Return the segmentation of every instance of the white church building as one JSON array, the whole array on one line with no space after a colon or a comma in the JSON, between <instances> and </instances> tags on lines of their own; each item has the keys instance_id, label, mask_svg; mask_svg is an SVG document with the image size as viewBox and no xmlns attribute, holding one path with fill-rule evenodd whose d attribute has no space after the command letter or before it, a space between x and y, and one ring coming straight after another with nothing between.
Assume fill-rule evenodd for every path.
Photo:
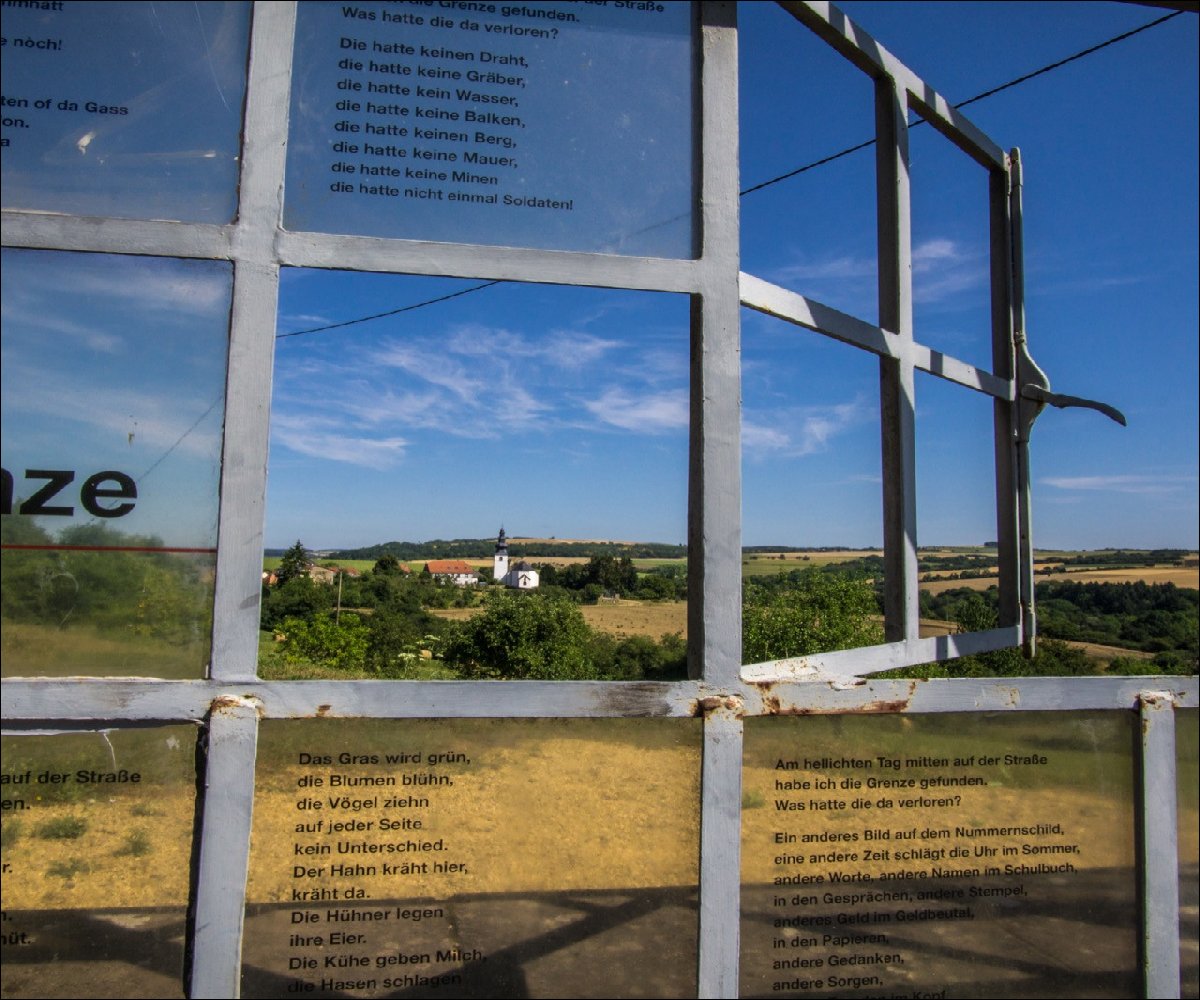
<instances>
[{"instance_id":1,"label":"white church building","mask_svg":"<svg viewBox=\"0 0 1200 1000\"><path fill-rule=\"evenodd\" d=\"M539 586L539 574L529 563L523 560L510 568L505 530L502 526L499 532L495 549L493 568L493 578L510 589L525 590L533 590Z\"/></svg>"}]
</instances>

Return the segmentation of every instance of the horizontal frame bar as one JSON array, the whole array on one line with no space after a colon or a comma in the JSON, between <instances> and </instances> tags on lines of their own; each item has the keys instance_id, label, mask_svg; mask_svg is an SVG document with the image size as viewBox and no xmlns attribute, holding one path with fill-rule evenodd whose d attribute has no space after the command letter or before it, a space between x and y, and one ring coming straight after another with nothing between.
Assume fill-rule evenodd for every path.
<instances>
[{"instance_id":1,"label":"horizontal frame bar","mask_svg":"<svg viewBox=\"0 0 1200 1000\"><path fill-rule=\"evenodd\" d=\"M862 71L873 78L890 77L911 96L911 107L960 149L986 168L1005 168L1005 153L980 129L867 32L829 2L804 2L800 0L779 0L779 5Z\"/></svg>"},{"instance_id":2,"label":"horizontal frame bar","mask_svg":"<svg viewBox=\"0 0 1200 1000\"><path fill-rule=\"evenodd\" d=\"M725 686L702 682L442 681L294 681L221 684L216 682L118 678L6 679L0 686L5 706L6 733L68 729L98 729L153 722L205 721L214 703L230 698L252 699L263 719L334 718L678 718L695 717L723 707L743 716L786 713L937 712L951 711L1136 709L1144 691L1167 692L1181 708L1200 707L1200 682L1194 677L1051 677L884 680L818 677L747 678ZM859 656L864 650L848 650L828 657Z\"/></svg>"},{"instance_id":3,"label":"horizontal frame bar","mask_svg":"<svg viewBox=\"0 0 1200 1000\"><path fill-rule=\"evenodd\" d=\"M909 359L918 370L1010 403L1017 397L1013 383L976 366L917 343L905 345L894 333L743 271L740 275L741 304L759 312L822 334L846 344L884 357Z\"/></svg>"}]
</instances>

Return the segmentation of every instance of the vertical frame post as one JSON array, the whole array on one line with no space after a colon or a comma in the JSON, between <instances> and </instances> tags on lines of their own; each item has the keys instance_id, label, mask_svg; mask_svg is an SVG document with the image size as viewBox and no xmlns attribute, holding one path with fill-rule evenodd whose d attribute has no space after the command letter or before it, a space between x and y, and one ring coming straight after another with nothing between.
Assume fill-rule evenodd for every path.
<instances>
[{"instance_id":1,"label":"vertical frame post","mask_svg":"<svg viewBox=\"0 0 1200 1000\"><path fill-rule=\"evenodd\" d=\"M993 401L993 423L999 586L999 626L1022 625L1020 590L1020 514L1017 445L1017 400ZM1007 162L1004 170L989 170L989 204L991 283L992 369L994 375L1011 382L1016 372L1013 315L1014 270L1018 264L1014 256L1010 220L1010 179Z\"/></svg>"},{"instance_id":2,"label":"vertical frame post","mask_svg":"<svg viewBox=\"0 0 1200 1000\"><path fill-rule=\"evenodd\" d=\"M1145 996L1155 998L1178 998L1181 990L1180 968L1178 834L1174 700L1169 692L1145 692L1140 696L1141 748L1141 823L1139 828L1143 896L1142 929L1142 956Z\"/></svg>"},{"instance_id":3,"label":"vertical frame post","mask_svg":"<svg viewBox=\"0 0 1200 1000\"><path fill-rule=\"evenodd\" d=\"M915 464L915 374L911 354L913 339L911 232L907 92L892 78L883 74L875 80L879 325L899 340L898 358L880 357L880 382L885 580L885 633L888 641L911 640L919 637L919 614Z\"/></svg>"},{"instance_id":4,"label":"vertical frame post","mask_svg":"<svg viewBox=\"0 0 1200 1000\"><path fill-rule=\"evenodd\" d=\"M211 677L223 681L243 681L255 678L261 590L261 557L247 558L247 553L262 553L270 402L279 271L273 242L281 217L295 3L259 3L254 6L239 194L239 215L234 234L235 267L226 394Z\"/></svg>"},{"instance_id":5,"label":"vertical frame post","mask_svg":"<svg viewBox=\"0 0 1200 1000\"><path fill-rule=\"evenodd\" d=\"M196 872L189 998L235 998L240 996L240 968L254 788L254 772L258 725L257 706L248 699L222 698L214 703L209 719L208 750L203 785L202 820L197 835L201 838Z\"/></svg>"},{"instance_id":6,"label":"vertical frame post","mask_svg":"<svg viewBox=\"0 0 1200 1000\"><path fill-rule=\"evenodd\" d=\"M1015 435L1016 465L1016 480L1015 487L1018 511L1018 565L1023 647L1026 655L1032 657L1036 651L1036 615L1032 523L1031 475L1028 437L1026 428ZM1022 194L1023 172L1019 150L1014 148L1009 154L1009 223L1012 265L1011 275L1012 285L1011 311L1013 327L1012 341L1014 349L1027 358L1024 295L1023 240L1023 209ZM1014 358L1016 383L1013 411L1018 413L1021 405L1020 366Z\"/></svg>"},{"instance_id":7,"label":"vertical frame post","mask_svg":"<svg viewBox=\"0 0 1200 1000\"><path fill-rule=\"evenodd\" d=\"M691 416L689 464L689 672L713 684L732 687L739 682L741 659L741 556L740 337L737 52L736 3L724 1L700 3L700 124L698 204L701 212L700 287L691 304ZM741 722L726 706L705 714L701 792L700 882L698 985L699 997L737 996L739 956Z\"/></svg>"}]
</instances>

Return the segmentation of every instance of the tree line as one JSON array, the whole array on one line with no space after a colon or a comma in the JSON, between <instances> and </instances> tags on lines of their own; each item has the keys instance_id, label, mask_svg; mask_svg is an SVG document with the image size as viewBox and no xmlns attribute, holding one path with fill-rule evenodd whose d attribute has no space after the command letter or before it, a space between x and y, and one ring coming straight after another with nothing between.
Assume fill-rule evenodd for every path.
<instances>
[{"instance_id":1,"label":"tree line","mask_svg":"<svg viewBox=\"0 0 1200 1000\"><path fill-rule=\"evenodd\" d=\"M684 559L688 553L685 545L650 542L629 543L602 541L584 542L545 540L530 541L519 539L509 539L508 550L511 559L601 556L658 559ZM421 561L433 559L489 559L495 553L495 539L437 539L421 542L393 541L360 548L340 550L330 553L329 558L337 560L377 560L387 555L403 561Z\"/></svg>"}]
</instances>

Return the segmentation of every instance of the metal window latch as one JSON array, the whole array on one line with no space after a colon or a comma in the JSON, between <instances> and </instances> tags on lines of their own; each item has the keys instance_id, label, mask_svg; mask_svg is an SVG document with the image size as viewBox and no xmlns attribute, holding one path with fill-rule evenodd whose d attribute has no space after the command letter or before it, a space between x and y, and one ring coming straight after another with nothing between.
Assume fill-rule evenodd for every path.
<instances>
[{"instance_id":1,"label":"metal window latch","mask_svg":"<svg viewBox=\"0 0 1200 1000\"><path fill-rule=\"evenodd\" d=\"M1059 408L1086 408L1096 410L1123 426L1127 426L1127 420L1122 412L1109 404L1085 398L1051 391L1048 377L1029 355L1025 335L1019 332L1015 337L1018 382L1019 388L1017 441L1028 443L1033 424L1047 404Z\"/></svg>"}]
</instances>

